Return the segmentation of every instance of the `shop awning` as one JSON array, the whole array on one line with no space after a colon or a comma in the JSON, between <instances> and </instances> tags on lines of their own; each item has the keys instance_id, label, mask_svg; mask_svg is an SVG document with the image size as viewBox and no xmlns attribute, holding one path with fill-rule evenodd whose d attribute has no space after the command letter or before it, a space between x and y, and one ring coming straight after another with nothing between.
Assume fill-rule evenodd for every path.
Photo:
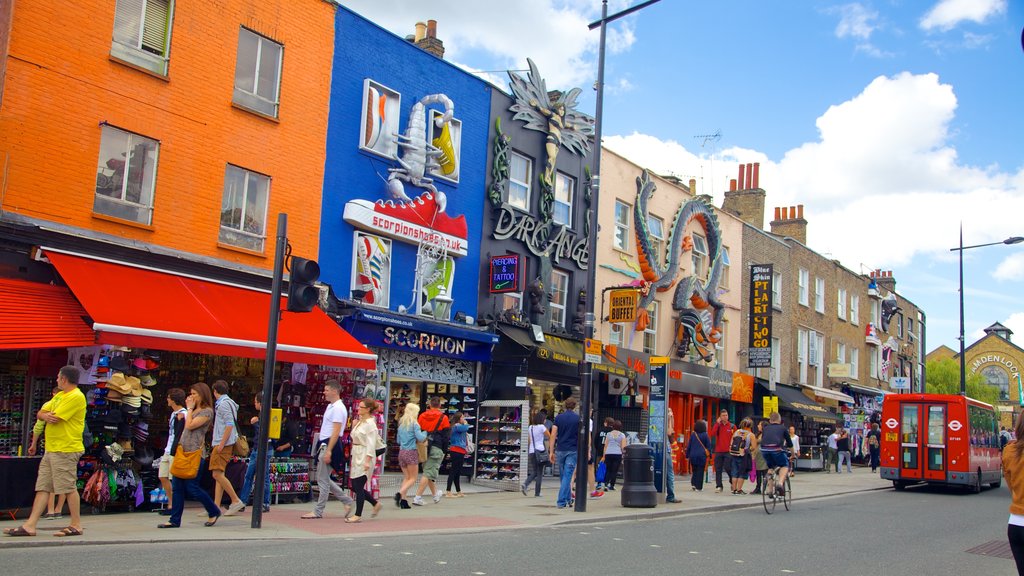
<instances>
[{"instance_id":1,"label":"shop awning","mask_svg":"<svg viewBox=\"0 0 1024 576\"><path fill-rule=\"evenodd\" d=\"M815 421L834 424L839 416L829 408L809 398L799 389L777 383L775 394L779 399L780 409L796 412Z\"/></svg>"},{"instance_id":2,"label":"shop awning","mask_svg":"<svg viewBox=\"0 0 1024 576\"><path fill-rule=\"evenodd\" d=\"M45 254L91 317L98 343L193 353L258 358L265 356L270 294L266 291L112 261L92 259L81 255L44 248ZM285 312L286 299L282 298L276 360L342 367L372 369L376 367L376 357L318 308L309 313Z\"/></svg>"},{"instance_id":3,"label":"shop awning","mask_svg":"<svg viewBox=\"0 0 1024 576\"><path fill-rule=\"evenodd\" d=\"M853 403L854 399L850 396L841 392L822 387L804 384L802 386L806 389L811 390L815 395L839 401L840 402Z\"/></svg>"},{"instance_id":4,"label":"shop awning","mask_svg":"<svg viewBox=\"0 0 1024 576\"><path fill-rule=\"evenodd\" d=\"M890 392L884 390L847 383L846 386L854 392L870 395L877 396L889 394Z\"/></svg>"},{"instance_id":5,"label":"shop awning","mask_svg":"<svg viewBox=\"0 0 1024 576\"><path fill-rule=\"evenodd\" d=\"M0 279L0 349L58 348L88 346L96 344L96 335L84 319L88 314L66 287L25 281L16 279Z\"/></svg>"}]
</instances>

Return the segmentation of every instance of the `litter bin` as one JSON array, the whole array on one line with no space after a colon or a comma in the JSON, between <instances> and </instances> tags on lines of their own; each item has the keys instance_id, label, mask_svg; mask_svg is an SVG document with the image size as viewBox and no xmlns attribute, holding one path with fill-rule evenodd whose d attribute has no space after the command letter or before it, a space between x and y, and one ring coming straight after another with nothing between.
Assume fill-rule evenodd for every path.
<instances>
[{"instance_id":1,"label":"litter bin","mask_svg":"<svg viewBox=\"0 0 1024 576\"><path fill-rule=\"evenodd\" d=\"M621 492L621 506L626 507L652 508L657 506L657 492L654 486L654 462L651 448L645 444L633 444L625 447L623 459L623 471L624 477Z\"/></svg>"}]
</instances>

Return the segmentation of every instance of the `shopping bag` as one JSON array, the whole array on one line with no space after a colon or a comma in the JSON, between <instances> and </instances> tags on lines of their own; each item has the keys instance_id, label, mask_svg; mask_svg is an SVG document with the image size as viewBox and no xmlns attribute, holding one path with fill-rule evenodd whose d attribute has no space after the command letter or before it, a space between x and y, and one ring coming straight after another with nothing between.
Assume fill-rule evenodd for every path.
<instances>
[{"instance_id":1,"label":"shopping bag","mask_svg":"<svg viewBox=\"0 0 1024 576\"><path fill-rule=\"evenodd\" d=\"M595 483L604 483L606 474L606 465L603 460L599 462L595 471Z\"/></svg>"}]
</instances>

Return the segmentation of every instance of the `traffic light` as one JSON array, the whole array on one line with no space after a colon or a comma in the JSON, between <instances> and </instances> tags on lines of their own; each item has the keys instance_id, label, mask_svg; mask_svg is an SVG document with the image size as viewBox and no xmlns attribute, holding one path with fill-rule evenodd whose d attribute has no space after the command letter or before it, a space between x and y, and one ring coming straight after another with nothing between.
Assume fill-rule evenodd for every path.
<instances>
[{"instance_id":1,"label":"traffic light","mask_svg":"<svg viewBox=\"0 0 1024 576\"><path fill-rule=\"evenodd\" d=\"M311 312L319 300L319 291L315 284L320 275L320 267L316 261L294 256L290 258L290 271L288 293L287 310L291 312Z\"/></svg>"}]
</instances>

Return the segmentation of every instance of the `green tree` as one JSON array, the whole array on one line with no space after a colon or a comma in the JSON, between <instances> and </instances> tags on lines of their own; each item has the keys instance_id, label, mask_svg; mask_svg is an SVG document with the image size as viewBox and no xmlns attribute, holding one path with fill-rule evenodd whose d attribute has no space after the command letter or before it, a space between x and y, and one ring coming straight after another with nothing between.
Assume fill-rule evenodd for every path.
<instances>
[{"instance_id":1,"label":"green tree","mask_svg":"<svg viewBox=\"0 0 1024 576\"><path fill-rule=\"evenodd\" d=\"M958 360L949 359L934 361L927 361L926 366L926 393L941 394L960 394L960 370ZM987 384L985 378L979 374L973 374L967 373L966 388L967 396L986 403L997 405L999 397L999 391L997 387Z\"/></svg>"}]
</instances>

